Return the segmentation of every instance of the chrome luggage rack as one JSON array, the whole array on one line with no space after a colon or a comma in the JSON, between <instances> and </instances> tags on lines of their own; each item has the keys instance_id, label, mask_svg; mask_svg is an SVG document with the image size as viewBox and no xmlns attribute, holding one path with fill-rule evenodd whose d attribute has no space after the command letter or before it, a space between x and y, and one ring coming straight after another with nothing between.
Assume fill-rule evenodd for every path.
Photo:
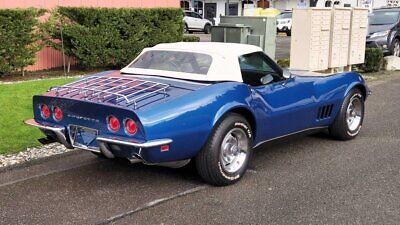
<instances>
[{"instance_id":1,"label":"chrome luggage rack","mask_svg":"<svg viewBox=\"0 0 400 225\"><path fill-rule=\"evenodd\" d=\"M61 86L53 87L48 91L55 91L56 96L82 99L90 101L107 102L118 104L119 103L125 103L125 106L133 105L136 110L138 102L150 97L161 94L166 98L167 94L166 90L170 85L156 82L137 79L124 76L118 77L96 76L92 76Z\"/></svg>"}]
</instances>

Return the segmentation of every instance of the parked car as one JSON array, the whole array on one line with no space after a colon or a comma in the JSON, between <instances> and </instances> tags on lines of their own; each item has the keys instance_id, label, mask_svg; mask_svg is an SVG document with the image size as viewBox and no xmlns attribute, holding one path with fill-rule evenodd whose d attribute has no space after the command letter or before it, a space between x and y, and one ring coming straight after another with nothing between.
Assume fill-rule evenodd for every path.
<instances>
[{"instance_id":1,"label":"parked car","mask_svg":"<svg viewBox=\"0 0 400 225\"><path fill-rule=\"evenodd\" d=\"M191 11L184 11L184 24L185 22L184 28L184 32L187 33L191 33L194 31L202 31L206 34L209 34L211 30L212 24L212 22L211 21L207 19L203 19L202 16L195 12Z\"/></svg>"},{"instance_id":2,"label":"parked car","mask_svg":"<svg viewBox=\"0 0 400 225\"><path fill-rule=\"evenodd\" d=\"M374 9L372 14L370 14L369 18L369 22L367 38L366 43L367 47L372 47L381 48L386 55L391 54L396 56L400 56L400 36L399 32L400 28L400 17L399 19L400 12L400 8L396 7L397 8L386 8Z\"/></svg>"},{"instance_id":3,"label":"parked car","mask_svg":"<svg viewBox=\"0 0 400 225\"><path fill-rule=\"evenodd\" d=\"M277 31L280 32L284 32L288 35L286 36L291 36L292 22L292 11L285 11L283 12L277 16Z\"/></svg>"},{"instance_id":4,"label":"parked car","mask_svg":"<svg viewBox=\"0 0 400 225\"><path fill-rule=\"evenodd\" d=\"M342 140L352 139L359 134L364 118L364 104L369 92L362 77L357 72L345 72L331 75L311 74L283 70L258 47L250 45L227 43L169 43L147 48L130 64L120 71L107 71L86 77L66 85L52 88L46 93L33 97L34 118L24 122L39 128L49 139L57 141L69 148L83 149L108 158L123 157L133 162L174 167L183 167L193 158L200 176L207 182L216 185L227 185L237 182L246 172L254 148L266 142L293 134L316 132L328 130L332 137Z\"/></svg>"}]
</instances>

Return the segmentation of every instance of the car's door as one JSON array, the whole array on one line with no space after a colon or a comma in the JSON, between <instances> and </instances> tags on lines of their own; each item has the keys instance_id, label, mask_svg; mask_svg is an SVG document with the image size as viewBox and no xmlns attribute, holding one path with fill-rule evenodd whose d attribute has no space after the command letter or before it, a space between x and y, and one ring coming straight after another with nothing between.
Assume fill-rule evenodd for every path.
<instances>
[{"instance_id":1,"label":"car's door","mask_svg":"<svg viewBox=\"0 0 400 225\"><path fill-rule=\"evenodd\" d=\"M194 16L193 18L192 12L185 12L185 21L189 28L191 29L196 28L196 22Z\"/></svg>"},{"instance_id":2,"label":"car's door","mask_svg":"<svg viewBox=\"0 0 400 225\"><path fill-rule=\"evenodd\" d=\"M203 29L205 24L204 23L202 17L198 14L194 12L192 12L192 15L194 19L196 28L199 29Z\"/></svg>"},{"instance_id":3,"label":"car's door","mask_svg":"<svg viewBox=\"0 0 400 225\"><path fill-rule=\"evenodd\" d=\"M315 123L315 116L316 104L314 94L314 83L312 79L304 79L297 77L284 78L281 69L267 56L262 51L240 56L239 61L244 82L249 84L253 98L252 102L257 119L257 129L259 141L270 139L300 131L312 127ZM269 76L273 76L273 81Z\"/></svg>"}]
</instances>

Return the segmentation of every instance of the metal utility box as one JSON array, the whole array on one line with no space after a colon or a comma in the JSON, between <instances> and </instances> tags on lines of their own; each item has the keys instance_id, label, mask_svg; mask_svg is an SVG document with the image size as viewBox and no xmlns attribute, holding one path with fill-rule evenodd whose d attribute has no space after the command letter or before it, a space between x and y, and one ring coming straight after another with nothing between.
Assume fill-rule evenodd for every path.
<instances>
[{"instance_id":1,"label":"metal utility box","mask_svg":"<svg viewBox=\"0 0 400 225\"><path fill-rule=\"evenodd\" d=\"M348 54L350 42L349 43L350 35L351 15L352 11L351 8L332 8L332 19L331 34L330 38L331 40L330 45L329 64L329 68L344 67L348 65ZM365 41L363 43L365 46Z\"/></svg>"},{"instance_id":2,"label":"metal utility box","mask_svg":"<svg viewBox=\"0 0 400 225\"><path fill-rule=\"evenodd\" d=\"M247 44L258 46L264 49L264 35L252 35L252 34L247 36Z\"/></svg>"},{"instance_id":3,"label":"metal utility box","mask_svg":"<svg viewBox=\"0 0 400 225\"><path fill-rule=\"evenodd\" d=\"M351 23L349 51L348 64L350 65L355 64L359 64L364 63L365 56L366 38L367 33L368 15L368 9L362 8L353 8L351 16Z\"/></svg>"},{"instance_id":4,"label":"metal utility box","mask_svg":"<svg viewBox=\"0 0 400 225\"><path fill-rule=\"evenodd\" d=\"M275 58L276 42L276 17L243 16L221 16L220 21L221 22L220 26L224 26L227 24L237 24L242 26L249 27L249 32L245 43L260 46L268 56L274 59ZM217 30L219 26L214 26L212 32L212 41L222 40L220 38L214 37L215 35L219 36L222 32ZM230 39L230 37L226 37L225 39ZM238 43L244 43L242 42L235 42ZM226 35L230 35L227 32Z\"/></svg>"},{"instance_id":5,"label":"metal utility box","mask_svg":"<svg viewBox=\"0 0 400 225\"><path fill-rule=\"evenodd\" d=\"M251 27L240 24L220 24L219 26L215 26L212 28L212 32L211 41L214 42L218 42L237 43L241 43L246 44L247 42L247 37L250 33L250 28Z\"/></svg>"},{"instance_id":6,"label":"metal utility box","mask_svg":"<svg viewBox=\"0 0 400 225\"><path fill-rule=\"evenodd\" d=\"M291 70L292 69L313 71L324 70L328 68L329 60L329 51L331 32L330 34L331 26L331 8L308 8L306 9L294 9L292 17L292 33L291 42L290 65Z\"/></svg>"}]
</instances>

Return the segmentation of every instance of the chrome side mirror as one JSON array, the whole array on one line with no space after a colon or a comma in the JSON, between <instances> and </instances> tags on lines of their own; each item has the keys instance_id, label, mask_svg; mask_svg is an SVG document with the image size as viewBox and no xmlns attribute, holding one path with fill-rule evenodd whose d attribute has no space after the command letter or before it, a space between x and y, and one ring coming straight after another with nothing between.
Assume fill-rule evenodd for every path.
<instances>
[{"instance_id":1,"label":"chrome side mirror","mask_svg":"<svg viewBox=\"0 0 400 225\"><path fill-rule=\"evenodd\" d=\"M287 79L293 78L292 77L292 73L287 69L283 69L283 77Z\"/></svg>"}]
</instances>

